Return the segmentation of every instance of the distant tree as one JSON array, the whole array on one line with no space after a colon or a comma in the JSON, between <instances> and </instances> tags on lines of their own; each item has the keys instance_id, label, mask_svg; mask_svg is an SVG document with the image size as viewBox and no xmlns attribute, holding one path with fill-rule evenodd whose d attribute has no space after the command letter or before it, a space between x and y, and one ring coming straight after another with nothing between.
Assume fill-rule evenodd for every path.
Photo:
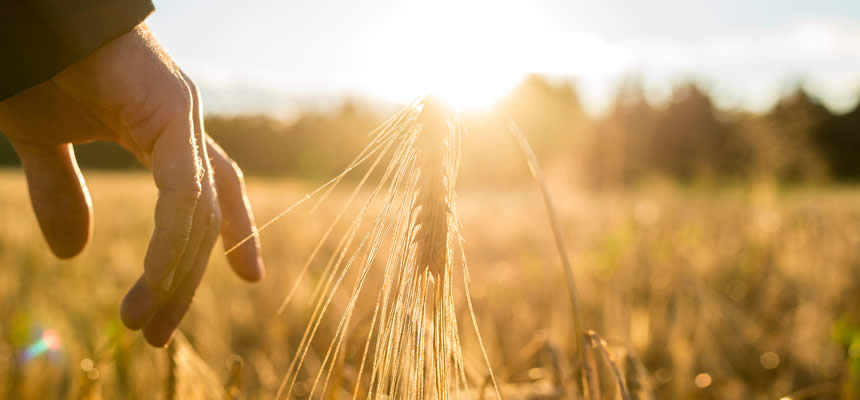
<instances>
[{"instance_id":1,"label":"distant tree","mask_svg":"<svg viewBox=\"0 0 860 400\"><path fill-rule=\"evenodd\" d=\"M290 171L297 149L291 142L286 124L281 121L265 115L221 116L208 114L205 118L205 126L210 136L231 154L232 158L241 166L246 173L274 176L285 175Z\"/></svg>"},{"instance_id":2,"label":"distant tree","mask_svg":"<svg viewBox=\"0 0 860 400\"><path fill-rule=\"evenodd\" d=\"M640 80L635 76L623 80L618 89L606 115L597 124L587 145L588 150L581 168L586 175L585 181L596 186L609 186L619 184L633 184L641 178L654 172L654 166L651 160L654 124L658 116L656 111L647 100Z\"/></svg>"},{"instance_id":3,"label":"distant tree","mask_svg":"<svg viewBox=\"0 0 860 400\"><path fill-rule=\"evenodd\" d=\"M561 80L555 82L538 75L530 75L503 100L500 105L501 111L515 120L528 138L538 157L545 161L561 155L568 155L572 149L582 138L581 131L588 122L573 82Z\"/></svg>"},{"instance_id":4,"label":"distant tree","mask_svg":"<svg viewBox=\"0 0 860 400\"><path fill-rule=\"evenodd\" d=\"M114 143L104 142L95 142L91 143L74 145L76 159L81 168L110 169L119 169L142 168L133 156L118 145ZM6 136L0 133L0 166L20 166L20 161L11 144L8 140Z\"/></svg>"},{"instance_id":5,"label":"distant tree","mask_svg":"<svg viewBox=\"0 0 860 400\"><path fill-rule=\"evenodd\" d=\"M666 107L659 111L659 116L654 124L651 160L658 171L684 181L688 181L698 176L707 175L711 176L730 175L744 166L739 165L739 145L729 125L721 119L708 94L695 84L689 83L676 89Z\"/></svg>"},{"instance_id":6,"label":"distant tree","mask_svg":"<svg viewBox=\"0 0 860 400\"><path fill-rule=\"evenodd\" d=\"M856 182L860 181L860 102L853 110L846 114L831 117L821 124L814 130L813 141L825 160L832 176L837 179Z\"/></svg>"},{"instance_id":7,"label":"distant tree","mask_svg":"<svg viewBox=\"0 0 860 400\"><path fill-rule=\"evenodd\" d=\"M331 111L316 111L303 113L291 123L264 115L226 116L208 115L205 124L210 135L225 148L238 163L248 172L260 175L283 176L310 179L322 179L333 176L345 168L352 158L356 156L367 143L367 134L382 122L379 114L353 101L347 101L341 107Z\"/></svg>"},{"instance_id":8,"label":"distant tree","mask_svg":"<svg viewBox=\"0 0 860 400\"><path fill-rule=\"evenodd\" d=\"M632 77L622 81L606 114L593 121L584 111L574 83L531 74L496 106L495 110L514 119L530 141L542 163L555 173L564 167L563 177L578 178L594 186L631 185L651 176L662 176L686 183L700 178L772 180L779 182L806 182L830 176L839 180L860 181L860 104L845 115L836 115L801 88L791 92L765 113L721 110L715 107L708 93L695 83L680 84L665 103L655 105L647 101L640 78ZM368 135L389 115L359 100L347 99L337 108L300 112L294 120L286 121L266 115L205 116L206 131L227 150L247 174L322 180L338 174L368 144ZM485 113L459 114L470 130L462 139L464 157L461 183L492 185L507 184L513 179L526 179L518 152L496 122ZM138 162L120 147L106 143L75 145L78 161L83 168L128 169L140 167ZM9 142L0 135L0 165L11 166L20 164Z\"/></svg>"},{"instance_id":9,"label":"distant tree","mask_svg":"<svg viewBox=\"0 0 860 400\"><path fill-rule=\"evenodd\" d=\"M819 101L811 96L802 88L798 88L787 96L779 100L771 110L765 114L766 121L770 126L769 134L777 136L774 142L779 150L778 164L775 173L778 178L784 181L805 181L822 178L826 173L824 155L816 148L814 136L829 119L833 118L833 114Z\"/></svg>"},{"instance_id":10,"label":"distant tree","mask_svg":"<svg viewBox=\"0 0 860 400\"><path fill-rule=\"evenodd\" d=\"M93 143L81 144L74 146L76 158L81 168L109 169L143 169L143 167L133 155L115 143L111 142L91 142Z\"/></svg>"}]
</instances>

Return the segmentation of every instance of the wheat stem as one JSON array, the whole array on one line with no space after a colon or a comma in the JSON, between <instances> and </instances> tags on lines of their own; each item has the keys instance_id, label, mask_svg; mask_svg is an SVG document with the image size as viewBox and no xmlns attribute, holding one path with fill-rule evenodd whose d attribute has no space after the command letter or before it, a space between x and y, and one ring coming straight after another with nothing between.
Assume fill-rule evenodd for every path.
<instances>
[{"instance_id":1,"label":"wheat stem","mask_svg":"<svg viewBox=\"0 0 860 400\"><path fill-rule=\"evenodd\" d=\"M577 293L573 268L567 253L565 242L555 209L545 180L536 156L526 138L512 119L507 118L503 124L507 132L513 137L525 158L531 174L537 185L541 194L550 223L554 239L566 278L568 289L569 299L572 311L572 334L574 350L574 359L578 359L582 364L583 368L588 368L584 355L584 347L587 341L583 335L582 322L577 300Z\"/></svg>"}]
</instances>

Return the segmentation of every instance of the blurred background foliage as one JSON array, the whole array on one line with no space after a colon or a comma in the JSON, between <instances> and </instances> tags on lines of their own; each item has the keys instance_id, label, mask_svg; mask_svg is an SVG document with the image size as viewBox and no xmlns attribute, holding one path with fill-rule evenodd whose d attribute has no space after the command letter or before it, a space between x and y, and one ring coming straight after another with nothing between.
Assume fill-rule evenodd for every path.
<instances>
[{"instance_id":1,"label":"blurred background foliage","mask_svg":"<svg viewBox=\"0 0 860 400\"><path fill-rule=\"evenodd\" d=\"M467 184L500 185L525 180L517 154L498 122L498 116L514 119L528 136L539 158L549 169L569 181L593 188L636 185L655 179L666 179L684 184L715 183L771 183L792 184L860 181L860 104L845 114L834 113L798 85L764 113L717 108L704 86L693 82L679 84L665 102L656 103L649 101L639 80L634 77L620 83L610 108L598 116L585 113L575 83L532 74L490 110L460 114L472 132L464 138L463 182ZM286 177L315 181L338 174L367 143L367 135L397 109L347 97L338 106L297 112L291 119L279 119L266 114L206 115L206 129L250 175ZM82 167L113 169L141 168L132 157L111 143L92 143L75 147ZM15 165L19 162L5 138L0 138L0 165Z\"/></svg>"}]
</instances>

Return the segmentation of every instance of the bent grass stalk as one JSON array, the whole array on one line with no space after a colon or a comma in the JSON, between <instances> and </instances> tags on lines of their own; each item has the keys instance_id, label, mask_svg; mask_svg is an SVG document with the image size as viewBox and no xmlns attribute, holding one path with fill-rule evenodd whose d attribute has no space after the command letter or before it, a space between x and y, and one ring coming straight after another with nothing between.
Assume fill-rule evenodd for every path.
<instances>
[{"instance_id":1,"label":"bent grass stalk","mask_svg":"<svg viewBox=\"0 0 860 400\"><path fill-rule=\"evenodd\" d=\"M540 191L551 227L553 236L567 281L569 298L572 312L571 325L571 335L574 348L574 359L578 360L580 379L585 397L590 400L596 400L601 398L599 383L599 373L591 346L591 340L588 332L584 332L577 300L577 293L572 265L568 256L563 236L553 202L536 156L527 140L515 122L510 118L502 118L497 115L497 119L501 124L506 132L515 140L525 159L531 174ZM619 381L619 386L622 393L628 393L623 381Z\"/></svg>"}]
</instances>

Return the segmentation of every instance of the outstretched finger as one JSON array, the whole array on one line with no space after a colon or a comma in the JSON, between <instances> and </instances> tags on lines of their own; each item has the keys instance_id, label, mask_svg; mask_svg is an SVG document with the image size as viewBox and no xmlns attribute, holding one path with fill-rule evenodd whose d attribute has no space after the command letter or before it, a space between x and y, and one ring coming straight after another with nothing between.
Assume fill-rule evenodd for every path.
<instances>
[{"instance_id":1,"label":"outstretched finger","mask_svg":"<svg viewBox=\"0 0 860 400\"><path fill-rule=\"evenodd\" d=\"M155 313L143 328L143 335L149 343L155 346L163 346L167 344L187 311L205 271L221 222L221 215L217 202L217 191L214 185L212 169L209 159L203 125L202 108L197 88L191 80L183 74L192 102L191 120L193 136L197 144L195 148L200 161L200 176L201 194L192 218L192 232L179 262L180 267L175 269L174 288L159 305Z\"/></svg>"},{"instance_id":2,"label":"outstretched finger","mask_svg":"<svg viewBox=\"0 0 860 400\"><path fill-rule=\"evenodd\" d=\"M222 215L221 230L222 240L225 250L230 251L227 255L229 264L236 274L247 281L254 282L261 280L265 273L264 265L260 255L260 242L252 211L246 193L243 175L241 170L218 145L210 137L206 138Z\"/></svg>"},{"instance_id":3,"label":"outstretched finger","mask_svg":"<svg viewBox=\"0 0 860 400\"><path fill-rule=\"evenodd\" d=\"M212 219L218 219L218 211L215 202L216 195L212 186L210 168L206 161L206 155L201 128L197 127L194 115L198 110L195 88L187 84L187 98L191 103L187 114L173 116L177 122L177 131L165 131L156 139L152 151L152 172L160 193L156 209L156 227L146 256L144 276L137 282L124 299L121 314L123 322L131 329L139 329L158 321L160 310L173 304L177 289L191 275L200 253L209 253L213 245L204 243L209 234Z\"/></svg>"}]
</instances>

